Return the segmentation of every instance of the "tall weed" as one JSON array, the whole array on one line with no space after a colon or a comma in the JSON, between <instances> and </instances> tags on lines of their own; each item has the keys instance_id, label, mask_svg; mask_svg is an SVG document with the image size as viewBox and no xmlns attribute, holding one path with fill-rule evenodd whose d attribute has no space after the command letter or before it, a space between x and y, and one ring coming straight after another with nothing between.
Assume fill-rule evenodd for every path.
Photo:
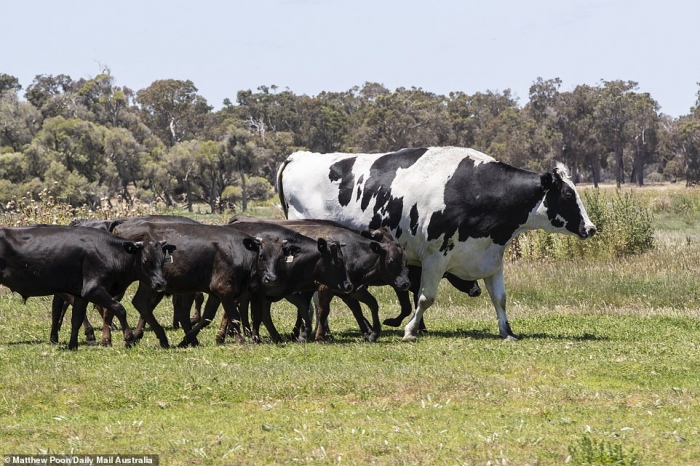
<instances>
[{"instance_id":1,"label":"tall weed","mask_svg":"<svg viewBox=\"0 0 700 466\"><path fill-rule=\"evenodd\" d=\"M511 259L529 259L536 260L578 257L610 258L643 253L654 247L653 215L650 208L632 191L616 190L612 192L595 189L584 190L582 196L588 215L597 228L597 234L584 242L575 236L554 235L541 231L531 231L520 235L511 247L508 254Z\"/></svg>"},{"instance_id":2,"label":"tall weed","mask_svg":"<svg viewBox=\"0 0 700 466\"><path fill-rule=\"evenodd\" d=\"M68 204L57 202L55 197L46 189L39 193L39 200L35 200L31 195L13 200L4 205L0 214L0 226L23 226L41 224L66 225L76 218L103 219L111 219L124 217L141 216L157 214L162 210L156 206L142 203L137 200L130 204L121 198L111 201L103 199L100 206L92 211L88 206L73 207Z\"/></svg>"}]
</instances>

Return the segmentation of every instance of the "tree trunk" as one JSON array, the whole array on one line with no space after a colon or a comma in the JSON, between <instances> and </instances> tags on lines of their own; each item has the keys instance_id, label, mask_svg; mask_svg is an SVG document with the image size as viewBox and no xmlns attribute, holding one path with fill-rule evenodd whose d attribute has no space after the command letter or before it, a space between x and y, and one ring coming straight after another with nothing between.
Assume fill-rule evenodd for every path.
<instances>
[{"instance_id":1,"label":"tree trunk","mask_svg":"<svg viewBox=\"0 0 700 466\"><path fill-rule=\"evenodd\" d=\"M591 164L591 168L594 187L598 188L600 181L600 173L601 169L600 165L600 161L599 157L595 156L594 156Z\"/></svg>"},{"instance_id":2,"label":"tree trunk","mask_svg":"<svg viewBox=\"0 0 700 466\"><path fill-rule=\"evenodd\" d=\"M246 182L245 175L243 171L241 171L241 175L242 199L242 209L244 213L247 209L247 197Z\"/></svg>"},{"instance_id":3,"label":"tree trunk","mask_svg":"<svg viewBox=\"0 0 700 466\"><path fill-rule=\"evenodd\" d=\"M614 149L616 164L616 178L617 186L619 189L623 183L624 185L624 176L623 153L623 147L621 141L616 141Z\"/></svg>"}]
</instances>

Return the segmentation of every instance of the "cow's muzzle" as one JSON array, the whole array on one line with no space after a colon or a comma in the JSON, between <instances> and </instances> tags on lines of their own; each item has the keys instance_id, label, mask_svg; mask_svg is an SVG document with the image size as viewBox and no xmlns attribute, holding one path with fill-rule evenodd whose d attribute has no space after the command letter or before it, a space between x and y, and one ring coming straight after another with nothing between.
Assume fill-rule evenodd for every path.
<instances>
[{"instance_id":1,"label":"cow's muzzle","mask_svg":"<svg viewBox=\"0 0 700 466\"><path fill-rule=\"evenodd\" d=\"M408 291L410 288L410 281L405 279L400 279L396 281L395 288L400 291Z\"/></svg>"},{"instance_id":2,"label":"cow's muzzle","mask_svg":"<svg viewBox=\"0 0 700 466\"><path fill-rule=\"evenodd\" d=\"M585 225L580 228L579 233L580 238L585 239L591 237L595 234L597 230L595 226L596 225L590 224L589 225Z\"/></svg>"},{"instance_id":3,"label":"cow's muzzle","mask_svg":"<svg viewBox=\"0 0 700 466\"><path fill-rule=\"evenodd\" d=\"M157 291L158 292L164 292L168 283L164 280L155 280L152 285L153 290Z\"/></svg>"}]
</instances>

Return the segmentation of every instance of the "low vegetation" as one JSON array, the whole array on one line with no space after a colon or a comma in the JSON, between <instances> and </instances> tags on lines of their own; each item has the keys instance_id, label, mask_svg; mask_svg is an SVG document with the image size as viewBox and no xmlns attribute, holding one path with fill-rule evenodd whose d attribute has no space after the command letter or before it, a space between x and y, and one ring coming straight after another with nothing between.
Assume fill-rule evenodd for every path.
<instances>
[{"instance_id":1,"label":"low vegetation","mask_svg":"<svg viewBox=\"0 0 700 466\"><path fill-rule=\"evenodd\" d=\"M554 235L549 249L531 244L542 239L521 238L519 255L511 250L505 271L510 322L520 341L507 343L499 338L494 311L487 293L472 299L443 283L436 304L425 314L429 333L411 344L402 341L403 330L386 328L377 345L364 343L349 312L336 300L330 317L334 339L326 344L214 345L214 329L203 331L198 348L161 350L151 331L138 346L127 350L116 340L113 348L83 346L76 352L66 351L67 327L58 346L48 344L50 299L33 297L26 304L5 289L0 296L0 453L158 453L162 464L497 464L648 465L700 463L700 345L700 312L696 273L700 257L700 194L695 189L663 189L584 191L584 201L601 226L598 244L577 241L568 246ZM385 318L399 311L391 289L375 289ZM282 302L272 308L278 329L291 329L292 307ZM161 323L170 323L171 303L167 300L155 310ZM62 223L65 218L51 213L43 223ZM181 330L168 329L171 342L179 342ZM63 209L43 204L33 211ZM133 320L135 312L126 298L126 306Z\"/></svg>"}]
</instances>

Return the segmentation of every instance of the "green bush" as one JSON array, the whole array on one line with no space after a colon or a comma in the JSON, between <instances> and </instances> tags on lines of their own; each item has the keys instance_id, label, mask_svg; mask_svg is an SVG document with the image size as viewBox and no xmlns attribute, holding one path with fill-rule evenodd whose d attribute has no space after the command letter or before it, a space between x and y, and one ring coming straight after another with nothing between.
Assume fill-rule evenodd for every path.
<instances>
[{"instance_id":1,"label":"green bush","mask_svg":"<svg viewBox=\"0 0 700 466\"><path fill-rule=\"evenodd\" d=\"M574 236L552 234L541 231L528 231L514 240L514 245L510 248L509 255L511 259L542 259L572 257L587 257L610 258L642 253L654 247L653 215L650 210L633 191L624 192L615 189L612 193L597 189L589 189L582 192L582 198L591 221L596 225L597 234L584 242Z\"/></svg>"}]
</instances>

